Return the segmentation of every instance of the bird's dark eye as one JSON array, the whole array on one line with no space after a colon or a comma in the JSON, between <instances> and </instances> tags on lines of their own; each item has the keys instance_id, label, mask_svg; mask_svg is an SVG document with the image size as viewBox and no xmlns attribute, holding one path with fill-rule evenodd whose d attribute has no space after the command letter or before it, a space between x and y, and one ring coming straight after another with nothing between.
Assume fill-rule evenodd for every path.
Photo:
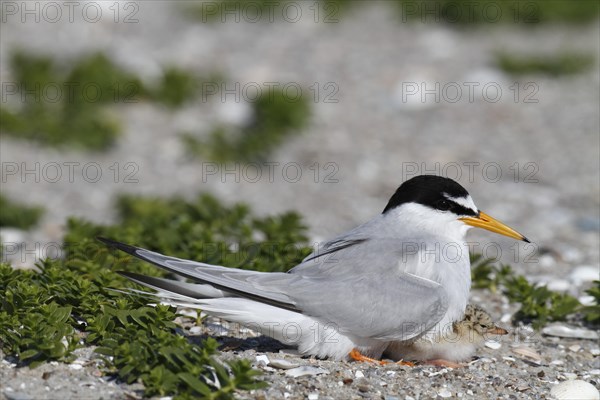
<instances>
[{"instance_id":1,"label":"bird's dark eye","mask_svg":"<svg viewBox=\"0 0 600 400\"><path fill-rule=\"evenodd\" d=\"M445 211L449 210L451 207L451 205L449 201L445 200L439 200L436 204L436 208L440 210Z\"/></svg>"}]
</instances>

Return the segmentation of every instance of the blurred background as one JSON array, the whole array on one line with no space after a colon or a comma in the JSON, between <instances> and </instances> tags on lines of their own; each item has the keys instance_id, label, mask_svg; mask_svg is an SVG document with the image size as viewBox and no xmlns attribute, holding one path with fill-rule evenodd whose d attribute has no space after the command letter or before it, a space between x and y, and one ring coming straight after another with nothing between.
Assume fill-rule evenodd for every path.
<instances>
[{"instance_id":1,"label":"blurred background","mask_svg":"<svg viewBox=\"0 0 600 400\"><path fill-rule=\"evenodd\" d=\"M598 269L600 233L600 81L598 63L600 30L597 1L565 1L283 1L213 1L1 2L0 71L3 91L0 112L2 178L0 204L0 235L4 243L3 256L18 266L29 266L52 250L48 244L61 243L69 217L82 218L96 224L117 224L128 210L119 199L129 195L192 200L207 192L226 205L244 202L261 217L293 210L301 214L309 244L321 241L361 223L380 212L399 184L418 174L438 174L455 179L469 191L480 208L528 236L536 244L527 246L481 231L469 233L474 251L509 262L538 281L568 284L569 273Z\"/></svg>"}]
</instances>

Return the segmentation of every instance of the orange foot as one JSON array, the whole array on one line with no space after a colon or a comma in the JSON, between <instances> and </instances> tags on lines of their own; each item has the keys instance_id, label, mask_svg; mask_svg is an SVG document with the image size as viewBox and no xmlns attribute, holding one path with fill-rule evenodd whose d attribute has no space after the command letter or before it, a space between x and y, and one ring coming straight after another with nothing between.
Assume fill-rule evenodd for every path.
<instances>
[{"instance_id":1,"label":"orange foot","mask_svg":"<svg viewBox=\"0 0 600 400\"><path fill-rule=\"evenodd\" d=\"M427 364L436 366L440 367L455 368L461 368L462 366L463 365L448 360L442 359L435 359L433 360L428 360L423 362L423 364Z\"/></svg>"},{"instance_id":2,"label":"orange foot","mask_svg":"<svg viewBox=\"0 0 600 400\"><path fill-rule=\"evenodd\" d=\"M385 365L390 363L390 362L382 360L378 360L370 357L368 357L362 354L355 348L349 353L349 355L353 360L362 362L366 362L375 363L381 365ZM394 364L400 365L407 366L414 366L415 364L410 362L400 360Z\"/></svg>"}]
</instances>

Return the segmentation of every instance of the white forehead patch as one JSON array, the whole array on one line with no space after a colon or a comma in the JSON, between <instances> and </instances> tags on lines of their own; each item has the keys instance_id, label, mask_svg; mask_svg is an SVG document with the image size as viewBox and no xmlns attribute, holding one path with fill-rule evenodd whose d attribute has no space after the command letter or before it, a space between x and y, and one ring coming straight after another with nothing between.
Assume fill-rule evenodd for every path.
<instances>
[{"instance_id":1,"label":"white forehead patch","mask_svg":"<svg viewBox=\"0 0 600 400\"><path fill-rule=\"evenodd\" d=\"M478 212L478 209L471 197L472 196L468 195L465 197L450 197L448 194L444 193L445 197L466 208L473 210L474 212Z\"/></svg>"}]
</instances>

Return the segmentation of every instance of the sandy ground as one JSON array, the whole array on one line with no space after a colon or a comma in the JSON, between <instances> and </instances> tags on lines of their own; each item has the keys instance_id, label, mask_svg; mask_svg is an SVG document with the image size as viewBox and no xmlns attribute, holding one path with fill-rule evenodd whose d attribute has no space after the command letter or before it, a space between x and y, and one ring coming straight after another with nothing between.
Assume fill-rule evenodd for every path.
<instances>
[{"instance_id":1,"label":"sandy ground","mask_svg":"<svg viewBox=\"0 0 600 400\"><path fill-rule=\"evenodd\" d=\"M3 177L2 193L26 203L45 205L47 212L39 228L29 233L3 230L4 241L27 241L26 248L14 257L15 264L31 265L36 260L32 248L60 241L66 216L76 215L98 222L114 222L113 197L121 192L165 196L177 193L190 198L203 191L214 193L228 203L248 202L261 216L293 209L305 215L312 241L318 242L361 223L382 210L388 198L402 181L420 173L439 173L455 178L469 190L480 208L529 236L536 244L528 246L482 232L470 233L473 249L501 259L532 280L581 296L589 281L589 272L598 269L600 233L600 123L598 118L600 79L597 66L585 73L559 79L541 76L508 77L493 64L495 51L550 54L568 49L598 55L600 31L598 23L582 28L558 26L533 27L522 24L493 24L474 31L441 24L404 23L383 4L352 9L333 23L316 23L307 9L297 22L223 23L202 24L185 18L182 2L138 2L137 23L124 23L123 11L116 23L107 3L102 3L103 17L93 24L81 18L53 23L9 17L1 26L0 71L3 83L11 81L7 55L16 48L50 54L62 61L100 50L149 81L159 76L162 66L173 64L199 72L219 70L228 78L229 95L200 99L174 112L149 103L116 104L112 111L123 122L123 134L112 151L102 154L50 149L2 137L0 151L3 165L17 162L19 173ZM279 370L265 372L273 387L261 393L243 393L241 397L274 398L288 392L292 398L327 397L402 398L464 397L483 398L544 398L556 382L577 377L598 386L598 345L590 341L541 337L530 345L543 357L538 366L514 354L515 338L506 338L500 349L483 348L477 360L462 370L445 371L433 368L379 367L299 359L298 364L322 366L329 374L296 378L285 377ZM180 137L182 131L192 131L202 138L217 123L241 124L249 115L242 88L276 81L309 88L313 110L310 127L281 146L260 169L259 179L241 164L222 166L186 156ZM35 370L14 369L7 360L0 365L1 391L7 398L120 398L136 390L101 378L91 365L77 370L65 365L47 365ZM22 173L38 164L41 171L53 162L65 166L58 182ZM512 310L500 300L478 293L479 303L500 318ZM86 164L98 164L103 177L94 183L85 172ZM253 349L223 353L222 357L257 356ZM68 162L76 163L74 179L68 179ZM114 163L122 173L114 179ZM133 183L124 176L134 170Z\"/></svg>"}]
</instances>

